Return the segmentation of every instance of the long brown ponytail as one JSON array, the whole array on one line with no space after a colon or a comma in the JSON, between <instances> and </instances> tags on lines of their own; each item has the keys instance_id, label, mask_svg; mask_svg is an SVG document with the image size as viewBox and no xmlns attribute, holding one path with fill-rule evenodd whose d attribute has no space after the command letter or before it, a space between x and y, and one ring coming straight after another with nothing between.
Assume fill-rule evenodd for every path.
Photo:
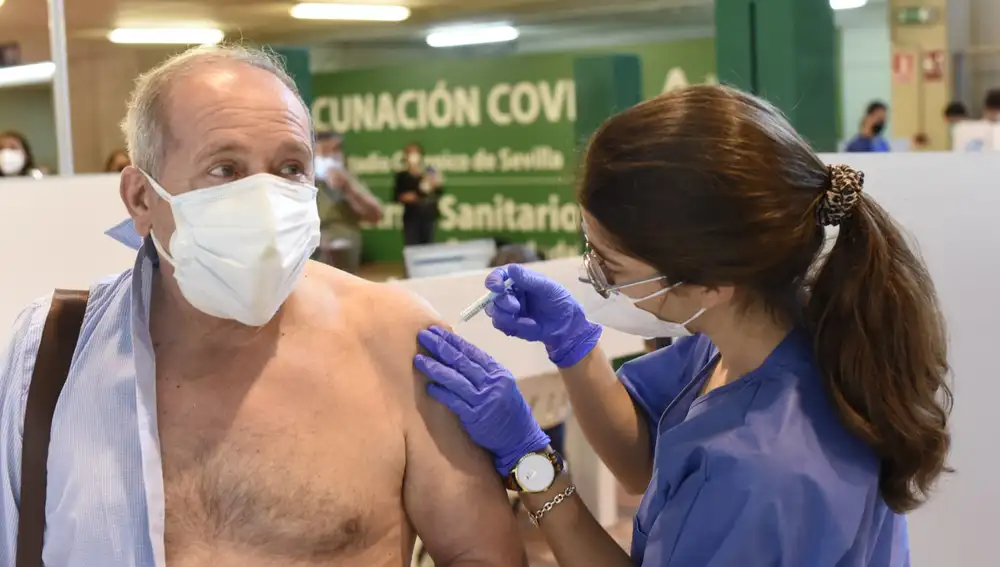
<instances>
[{"instance_id":1,"label":"long brown ponytail","mask_svg":"<svg viewBox=\"0 0 1000 567\"><path fill-rule=\"evenodd\" d=\"M898 512L910 511L924 501L936 478L945 470L950 441L947 423L953 397L948 382L947 340L944 322L929 273L885 211L872 199L862 194L860 186L848 189L856 202L836 205L843 218L831 219L841 227L835 243L811 284L806 317L813 332L819 365L825 372L832 397L846 426L874 447L881 459L880 491L888 506ZM819 217L829 213L828 195L836 198L844 194L842 176L854 173L849 167L831 166L832 188L816 204Z\"/></svg>"}]
</instances>

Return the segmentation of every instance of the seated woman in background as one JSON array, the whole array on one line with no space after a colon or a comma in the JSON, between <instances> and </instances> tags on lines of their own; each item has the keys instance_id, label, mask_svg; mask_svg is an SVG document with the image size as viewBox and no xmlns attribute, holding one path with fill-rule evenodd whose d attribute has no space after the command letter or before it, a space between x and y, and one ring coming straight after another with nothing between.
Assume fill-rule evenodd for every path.
<instances>
[{"instance_id":1,"label":"seated woman in background","mask_svg":"<svg viewBox=\"0 0 1000 567\"><path fill-rule=\"evenodd\" d=\"M111 153L106 162L104 172L109 173L120 173L132 163L125 149L118 149Z\"/></svg>"},{"instance_id":2,"label":"seated woman in background","mask_svg":"<svg viewBox=\"0 0 1000 567\"><path fill-rule=\"evenodd\" d=\"M0 133L0 177L26 177L39 178L43 175L40 170L36 167L35 160L30 147L26 139L22 134L12 131Z\"/></svg>"}]
</instances>

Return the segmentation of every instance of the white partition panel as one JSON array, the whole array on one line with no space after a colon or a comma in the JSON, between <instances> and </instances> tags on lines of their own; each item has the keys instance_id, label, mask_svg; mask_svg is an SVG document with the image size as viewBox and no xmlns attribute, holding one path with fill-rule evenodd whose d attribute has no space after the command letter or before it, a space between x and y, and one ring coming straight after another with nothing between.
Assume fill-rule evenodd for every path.
<instances>
[{"instance_id":1,"label":"white partition panel","mask_svg":"<svg viewBox=\"0 0 1000 567\"><path fill-rule=\"evenodd\" d=\"M893 155L826 155L824 160L851 163L866 172L866 191L875 196L916 239L935 279L949 325L956 403L952 421L954 440L951 463L958 471L944 480L931 502L911 515L910 528L915 567L950 565L981 567L998 564L992 544L994 510L1000 509L1000 449L995 418L1000 400L1000 381L995 378L995 356L1000 337L996 322L1000 314L1000 298L994 289L1000 275L1000 161L995 154L914 153ZM101 233L126 215L117 195L117 180L110 176L84 176L33 181L0 180L0 342L7 339L9 323L27 302L56 286L80 287L101 276L130 267L134 254ZM539 347L511 340L491 330L485 317L460 327L459 331L523 375L551 368ZM426 297L448 320L455 320L457 309L480 295L483 272L402 284ZM609 333L603 346L610 351L635 349L636 340ZM542 267L559 272L559 277L572 285L572 262L555 262Z\"/></svg>"},{"instance_id":2,"label":"white partition panel","mask_svg":"<svg viewBox=\"0 0 1000 567\"><path fill-rule=\"evenodd\" d=\"M952 418L953 445L950 463L957 471L944 479L931 502L911 514L909 525L913 567L986 567L1000 564L993 540L995 533L995 510L1000 509L1000 440L997 418L1000 413L1000 382L997 378L995 354L1000 346L1000 296L995 289L1000 278L1000 158L995 154L912 153L895 155L855 154L823 156L829 161L852 164L866 172L865 190L872 194L916 240L933 276L949 326L951 357L954 375L955 406Z\"/></svg>"},{"instance_id":3,"label":"white partition panel","mask_svg":"<svg viewBox=\"0 0 1000 567\"><path fill-rule=\"evenodd\" d=\"M104 231L128 216L119 195L118 175L80 175L69 177L51 177L38 180L2 178L0 184L0 293L0 344L6 344L10 325L19 312L33 299L46 294L56 287L76 289L86 288L95 280L131 267L134 261L135 253L104 235Z\"/></svg>"}]
</instances>

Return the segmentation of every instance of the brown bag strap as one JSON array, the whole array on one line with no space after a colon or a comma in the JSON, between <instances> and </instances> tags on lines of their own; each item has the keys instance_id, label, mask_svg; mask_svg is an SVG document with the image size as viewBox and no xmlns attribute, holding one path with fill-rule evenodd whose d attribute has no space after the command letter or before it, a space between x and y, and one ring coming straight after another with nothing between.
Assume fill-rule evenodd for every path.
<instances>
[{"instance_id":1,"label":"brown bag strap","mask_svg":"<svg viewBox=\"0 0 1000 567\"><path fill-rule=\"evenodd\" d=\"M21 469L21 487L16 555L16 567L43 567L42 555L45 524L45 506L47 483L47 462L53 417L57 402L68 375L84 318L89 292L70 290L55 290L49 312L46 319L29 388L25 411Z\"/></svg>"}]
</instances>

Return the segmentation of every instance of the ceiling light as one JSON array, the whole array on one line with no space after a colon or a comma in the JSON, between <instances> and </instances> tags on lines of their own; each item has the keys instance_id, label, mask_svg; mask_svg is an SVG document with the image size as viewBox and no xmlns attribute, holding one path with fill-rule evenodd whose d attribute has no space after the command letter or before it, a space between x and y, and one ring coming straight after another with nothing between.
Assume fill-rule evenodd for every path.
<instances>
[{"instance_id":1,"label":"ceiling light","mask_svg":"<svg viewBox=\"0 0 1000 567\"><path fill-rule=\"evenodd\" d=\"M396 22L406 20L411 15L408 7L396 5L373 5L351 4L321 3L302 3L293 7L290 13L292 17L299 19L326 20L377 21Z\"/></svg>"},{"instance_id":2,"label":"ceiling light","mask_svg":"<svg viewBox=\"0 0 1000 567\"><path fill-rule=\"evenodd\" d=\"M865 6L868 2L868 0L830 0L830 5L833 10L842 10L853 9Z\"/></svg>"},{"instance_id":3,"label":"ceiling light","mask_svg":"<svg viewBox=\"0 0 1000 567\"><path fill-rule=\"evenodd\" d=\"M429 34L426 39L427 44L432 47L450 47L513 41L519 37L519 33L516 28L506 25L493 25L491 26L472 26L438 30Z\"/></svg>"},{"instance_id":4,"label":"ceiling light","mask_svg":"<svg viewBox=\"0 0 1000 567\"><path fill-rule=\"evenodd\" d=\"M221 30L208 28L152 28L148 29L134 28L118 28L108 34L108 38L111 42L121 44L174 44L193 45L216 44L224 40L224 34Z\"/></svg>"},{"instance_id":5,"label":"ceiling light","mask_svg":"<svg viewBox=\"0 0 1000 567\"><path fill-rule=\"evenodd\" d=\"M56 69L55 64L51 62L38 63L0 68L0 88L49 83L51 81Z\"/></svg>"}]
</instances>

